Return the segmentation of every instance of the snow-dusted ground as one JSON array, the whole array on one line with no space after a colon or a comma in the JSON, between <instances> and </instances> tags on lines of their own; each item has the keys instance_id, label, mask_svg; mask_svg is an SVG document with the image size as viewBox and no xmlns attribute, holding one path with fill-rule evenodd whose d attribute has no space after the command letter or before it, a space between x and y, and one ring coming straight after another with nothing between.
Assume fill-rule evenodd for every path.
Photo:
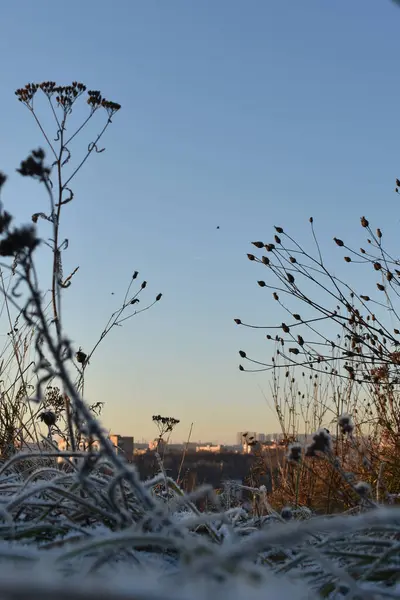
<instances>
[{"instance_id":1,"label":"snow-dusted ground","mask_svg":"<svg viewBox=\"0 0 400 600\"><path fill-rule=\"evenodd\" d=\"M359 515L348 515L326 518L314 518L308 510L295 511L291 519L283 518L271 509L266 498L266 508L270 515L261 520L253 520L241 509L224 510L210 488L206 487L189 496L184 495L175 483L160 476L148 482L140 483L131 465L106 476L98 466L90 471L82 467L64 473L51 464L51 456L46 466L36 465L27 457L0 468L0 598L63 599L125 598L148 600L200 600L212 598L280 600L314 598L400 598L398 583L400 568L400 509L395 507L360 511ZM195 498L205 494L215 503L215 513L199 514L193 502ZM160 480L169 488L168 498L159 495Z\"/></svg>"}]
</instances>

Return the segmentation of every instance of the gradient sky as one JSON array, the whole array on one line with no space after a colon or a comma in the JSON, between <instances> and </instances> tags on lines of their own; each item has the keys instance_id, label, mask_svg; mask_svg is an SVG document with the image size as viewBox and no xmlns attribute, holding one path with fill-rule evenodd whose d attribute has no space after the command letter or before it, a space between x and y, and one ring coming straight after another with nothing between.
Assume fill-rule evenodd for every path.
<instances>
[{"instance_id":1,"label":"gradient sky","mask_svg":"<svg viewBox=\"0 0 400 600\"><path fill-rule=\"evenodd\" d=\"M330 255L332 235L351 238L363 213L394 235L399 235L398 197L393 193L394 179L399 175L398 124L400 88L400 10L389 0L248 0L175 0L55 2L22 0L3 4L1 18L0 168L12 175L2 199L19 220L29 220L30 214L46 208L46 198L38 186L21 180L14 170L31 149L43 143L27 110L18 103L13 92L28 81L55 80L63 85L77 79L123 105L105 139L106 152L93 157L75 181L75 201L66 207L63 230L71 241L64 263L65 273L81 265L73 286L65 293L65 318L73 342L88 350L95 342L135 269L148 281L147 299L163 291L163 300L153 309L113 331L93 359L87 378L87 399L106 401L103 423L115 432L147 438L155 434L150 417L156 413L171 415L182 420L174 439L183 440L193 420L193 439L232 441L239 430L274 431L279 427L260 390L269 395L268 375L240 374L238 351L242 347L261 358L271 355L261 332L237 329L232 318L261 323L282 322L269 293L257 286L261 268L247 261L250 240L268 240L274 224L308 240L307 218L312 214Z\"/></svg>"}]
</instances>

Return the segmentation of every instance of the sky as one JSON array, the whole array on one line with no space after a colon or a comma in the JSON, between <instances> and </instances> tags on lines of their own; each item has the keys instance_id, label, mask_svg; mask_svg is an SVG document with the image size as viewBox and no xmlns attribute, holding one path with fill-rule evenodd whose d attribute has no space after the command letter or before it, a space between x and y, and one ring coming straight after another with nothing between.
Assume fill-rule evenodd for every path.
<instances>
[{"instance_id":1,"label":"sky","mask_svg":"<svg viewBox=\"0 0 400 600\"><path fill-rule=\"evenodd\" d=\"M88 401L105 401L102 423L113 432L147 439L156 435L151 418L156 413L181 419L173 439L184 440L193 421L193 440L233 442L238 431L274 432L280 427L265 397L270 397L268 374L239 373L240 348L262 360L271 356L262 332L235 327L234 318L259 324L275 324L282 321L269 292L257 286L261 268L247 260L251 240L269 240L275 224L302 239L309 240L308 218L312 215L330 259L332 236L356 239L361 214L376 222L395 240L400 222L398 198L393 191L395 178L400 174L397 134L399 97L400 11L391 0L268 0L137 1L132 0L55 3L46 0L22 1L2 5L0 48L2 58L0 108L0 168L11 175L2 200L18 221L29 221L31 213L46 209L46 197L36 183L23 181L14 170L31 149L44 143L28 111L16 101L14 90L30 81L54 80L63 85L77 79L122 105L103 141L107 151L93 156L74 181L75 200L66 206L62 229L71 244L64 256L64 272L80 267L74 283L64 296L64 322L75 347L92 348L110 315L118 306L134 270L148 283L142 303L162 292L164 297L154 308L114 329L96 352L87 371L86 394ZM73 159L77 161L91 140L85 137L74 149ZM334 269L345 268L336 256L331 258ZM49 235L44 224L39 225L42 236ZM99 131L100 120L90 132Z\"/></svg>"}]
</instances>

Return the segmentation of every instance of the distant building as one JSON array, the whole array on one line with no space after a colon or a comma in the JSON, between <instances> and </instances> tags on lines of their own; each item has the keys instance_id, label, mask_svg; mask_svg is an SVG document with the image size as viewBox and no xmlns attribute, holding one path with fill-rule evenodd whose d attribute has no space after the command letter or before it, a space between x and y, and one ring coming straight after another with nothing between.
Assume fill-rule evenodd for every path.
<instances>
[{"instance_id":1,"label":"distant building","mask_svg":"<svg viewBox=\"0 0 400 600\"><path fill-rule=\"evenodd\" d=\"M181 443L168 443L166 447L166 451L170 453L173 452L177 453L181 453L184 451L185 447L185 445Z\"/></svg>"},{"instance_id":2,"label":"distant building","mask_svg":"<svg viewBox=\"0 0 400 600\"><path fill-rule=\"evenodd\" d=\"M154 438L156 439L150 441L148 445L148 449L151 451L156 451L157 449L159 453L163 453L166 447L166 442L162 439L158 438Z\"/></svg>"},{"instance_id":3,"label":"distant building","mask_svg":"<svg viewBox=\"0 0 400 600\"><path fill-rule=\"evenodd\" d=\"M133 460L134 450L134 440L133 436L122 436L118 434L110 434L109 438L111 442L114 446L116 453L124 455L125 459L129 461Z\"/></svg>"},{"instance_id":4,"label":"distant building","mask_svg":"<svg viewBox=\"0 0 400 600\"><path fill-rule=\"evenodd\" d=\"M257 440L261 443L265 443L266 439L266 434L264 433L259 433L257 436Z\"/></svg>"},{"instance_id":5,"label":"distant building","mask_svg":"<svg viewBox=\"0 0 400 600\"><path fill-rule=\"evenodd\" d=\"M97 440L93 440L89 442L89 440L85 438L81 438L78 444L77 450L81 452L87 452L90 450L97 453L100 449L100 442ZM60 439L58 443L58 449L63 452L71 450L71 445L68 441L64 439Z\"/></svg>"},{"instance_id":6,"label":"distant building","mask_svg":"<svg viewBox=\"0 0 400 600\"><path fill-rule=\"evenodd\" d=\"M223 448L223 446L219 444L215 445L214 445L209 444L201 446L197 446L196 451L199 452L205 452L220 453Z\"/></svg>"},{"instance_id":7,"label":"distant building","mask_svg":"<svg viewBox=\"0 0 400 600\"><path fill-rule=\"evenodd\" d=\"M136 443L135 441L134 446L134 455L138 455L143 454L148 451L148 443Z\"/></svg>"},{"instance_id":8,"label":"distant building","mask_svg":"<svg viewBox=\"0 0 400 600\"><path fill-rule=\"evenodd\" d=\"M242 445L238 445L234 444L236 445L224 445L223 450L224 452L231 453L241 453L243 449Z\"/></svg>"}]
</instances>

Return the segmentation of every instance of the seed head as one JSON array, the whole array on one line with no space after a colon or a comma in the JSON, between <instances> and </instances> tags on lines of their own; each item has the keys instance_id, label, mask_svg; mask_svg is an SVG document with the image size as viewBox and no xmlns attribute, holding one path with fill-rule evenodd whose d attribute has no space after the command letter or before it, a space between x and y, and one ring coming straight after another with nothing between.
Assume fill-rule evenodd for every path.
<instances>
[{"instance_id":1,"label":"seed head","mask_svg":"<svg viewBox=\"0 0 400 600\"><path fill-rule=\"evenodd\" d=\"M361 481L354 485L354 487L355 491L362 497L366 497L370 495L371 491L371 487L368 483Z\"/></svg>"},{"instance_id":2,"label":"seed head","mask_svg":"<svg viewBox=\"0 0 400 600\"><path fill-rule=\"evenodd\" d=\"M286 521L287 521L291 520L293 515L292 510L290 507L284 507L281 512L281 517Z\"/></svg>"},{"instance_id":3,"label":"seed head","mask_svg":"<svg viewBox=\"0 0 400 600\"><path fill-rule=\"evenodd\" d=\"M369 225L369 223L367 219L364 216L360 218L362 227L367 228Z\"/></svg>"},{"instance_id":4,"label":"seed head","mask_svg":"<svg viewBox=\"0 0 400 600\"><path fill-rule=\"evenodd\" d=\"M256 242L251 242L252 244L253 245L258 248L262 248L264 247L264 243L260 241L254 241Z\"/></svg>"},{"instance_id":5,"label":"seed head","mask_svg":"<svg viewBox=\"0 0 400 600\"><path fill-rule=\"evenodd\" d=\"M36 237L34 228L26 225L9 232L7 236L0 243L0 256L8 257L13 256L21 252L26 251L30 252L34 250L36 246L38 246L40 242ZM7 213L3 214L3 222L0 221L0 229L4 224L4 219Z\"/></svg>"},{"instance_id":6,"label":"seed head","mask_svg":"<svg viewBox=\"0 0 400 600\"><path fill-rule=\"evenodd\" d=\"M42 422L44 422L46 426L50 427L55 425L57 418L56 420L56 415L51 411L45 411L39 415L39 419L40 418Z\"/></svg>"},{"instance_id":7,"label":"seed head","mask_svg":"<svg viewBox=\"0 0 400 600\"><path fill-rule=\"evenodd\" d=\"M336 244L340 247L344 246L344 242L342 240L335 237L336 238L333 238Z\"/></svg>"},{"instance_id":8,"label":"seed head","mask_svg":"<svg viewBox=\"0 0 400 600\"><path fill-rule=\"evenodd\" d=\"M301 461L302 453L302 448L300 444L296 443L290 445L288 449L287 460L291 462L298 463Z\"/></svg>"},{"instance_id":9,"label":"seed head","mask_svg":"<svg viewBox=\"0 0 400 600\"><path fill-rule=\"evenodd\" d=\"M5 183L7 178L6 175L4 175L1 171L0 174L0 190L4 184Z\"/></svg>"},{"instance_id":10,"label":"seed head","mask_svg":"<svg viewBox=\"0 0 400 600\"><path fill-rule=\"evenodd\" d=\"M347 414L343 413L339 418L338 423L340 429L343 434L350 434L353 432L354 428L354 423L351 416Z\"/></svg>"},{"instance_id":11,"label":"seed head","mask_svg":"<svg viewBox=\"0 0 400 600\"><path fill-rule=\"evenodd\" d=\"M76 359L79 364L85 364L87 357L87 356L80 348L76 354Z\"/></svg>"},{"instance_id":12,"label":"seed head","mask_svg":"<svg viewBox=\"0 0 400 600\"><path fill-rule=\"evenodd\" d=\"M328 430L322 427L313 437L313 442L307 447L305 456L312 457L316 456L316 451L323 453L329 453L331 449L331 445L332 443L330 434Z\"/></svg>"}]
</instances>

